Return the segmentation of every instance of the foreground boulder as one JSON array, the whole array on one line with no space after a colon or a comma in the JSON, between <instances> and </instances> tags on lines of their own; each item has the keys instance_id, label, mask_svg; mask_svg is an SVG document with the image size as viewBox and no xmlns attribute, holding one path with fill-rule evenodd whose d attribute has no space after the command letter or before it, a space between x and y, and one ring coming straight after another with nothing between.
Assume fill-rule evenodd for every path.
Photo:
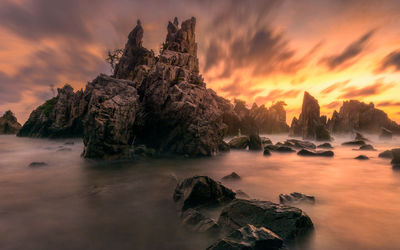
<instances>
[{"instance_id":1,"label":"foreground boulder","mask_svg":"<svg viewBox=\"0 0 400 250\"><path fill-rule=\"evenodd\" d=\"M13 113L9 110L5 112L1 118L0 116L0 134L17 134L18 132L21 128L21 124L18 123L17 119Z\"/></svg>"},{"instance_id":2,"label":"foreground boulder","mask_svg":"<svg viewBox=\"0 0 400 250\"><path fill-rule=\"evenodd\" d=\"M393 157L393 155L392 150L387 150L383 152L381 152L378 156L378 157L383 158L392 159Z\"/></svg>"},{"instance_id":3,"label":"foreground boulder","mask_svg":"<svg viewBox=\"0 0 400 250\"><path fill-rule=\"evenodd\" d=\"M368 144L366 145L359 146L361 147L357 150L373 151L375 151L375 149L372 145Z\"/></svg>"},{"instance_id":4,"label":"foreground boulder","mask_svg":"<svg viewBox=\"0 0 400 250\"><path fill-rule=\"evenodd\" d=\"M329 143L325 143L318 145L317 148L334 149L333 148L333 146Z\"/></svg>"},{"instance_id":5,"label":"foreground boulder","mask_svg":"<svg viewBox=\"0 0 400 250\"><path fill-rule=\"evenodd\" d=\"M236 137L234 138L228 143L231 149L246 149L249 145L250 141L249 137L245 136L240 136L242 137Z\"/></svg>"},{"instance_id":6,"label":"foreground boulder","mask_svg":"<svg viewBox=\"0 0 400 250\"><path fill-rule=\"evenodd\" d=\"M252 225L248 225L236 230L226 237L218 241L211 246L206 249L209 250L254 250L260 250L264 249L273 250L278 250L283 249L283 243L282 239L273 232L268 229L264 227L256 227Z\"/></svg>"},{"instance_id":7,"label":"foreground boulder","mask_svg":"<svg viewBox=\"0 0 400 250\"><path fill-rule=\"evenodd\" d=\"M221 205L231 201L235 198L235 193L231 190L220 184L209 177L205 176L193 176L195 177L188 178L179 183L176 188L173 197L174 200L177 204L178 208L182 211L184 211L190 208L204 207Z\"/></svg>"},{"instance_id":8,"label":"foreground boulder","mask_svg":"<svg viewBox=\"0 0 400 250\"><path fill-rule=\"evenodd\" d=\"M264 227L269 229L275 233L285 241L291 241L313 229L313 224L310 218L301 210L297 208L273 203L268 201L248 200L243 200L239 199L233 201L223 209L218 222L224 232L230 233L247 225L248 224L254 225L256 227Z\"/></svg>"},{"instance_id":9,"label":"foreground boulder","mask_svg":"<svg viewBox=\"0 0 400 250\"><path fill-rule=\"evenodd\" d=\"M332 157L334 156L334 152L329 150L330 151L316 151L312 150L302 149L297 154L301 156L313 156L328 157Z\"/></svg>"},{"instance_id":10,"label":"foreground boulder","mask_svg":"<svg viewBox=\"0 0 400 250\"><path fill-rule=\"evenodd\" d=\"M200 233L216 234L219 233L219 227L215 221L215 220L206 217L201 213L198 211L190 208L188 209L182 213L182 223L184 227L190 231Z\"/></svg>"},{"instance_id":11,"label":"foreground boulder","mask_svg":"<svg viewBox=\"0 0 400 250\"><path fill-rule=\"evenodd\" d=\"M262 141L259 135L255 134L251 134L249 137L249 150L253 150L255 151L262 150Z\"/></svg>"},{"instance_id":12,"label":"foreground boulder","mask_svg":"<svg viewBox=\"0 0 400 250\"><path fill-rule=\"evenodd\" d=\"M381 132L379 138L383 140L391 140L393 136L393 132L385 128L381 128Z\"/></svg>"},{"instance_id":13,"label":"foreground boulder","mask_svg":"<svg viewBox=\"0 0 400 250\"><path fill-rule=\"evenodd\" d=\"M281 194L279 195L279 199L281 204L297 204L302 203L311 204L315 204L315 197L296 192L292 192L294 193L286 194Z\"/></svg>"},{"instance_id":14,"label":"foreground boulder","mask_svg":"<svg viewBox=\"0 0 400 250\"><path fill-rule=\"evenodd\" d=\"M332 140L329 132L327 128L326 120L327 120L325 116L320 116L320 107L317 100L307 92L305 92L304 95L302 107L302 111L298 119L294 117L290 129L290 136L298 137L300 136L304 139L314 140L321 141L328 141Z\"/></svg>"},{"instance_id":15,"label":"foreground boulder","mask_svg":"<svg viewBox=\"0 0 400 250\"><path fill-rule=\"evenodd\" d=\"M400 148L395 148L397 149L392 149L392 152L393 158L391 162L392 165L399 165L400 163Z\"/></svg>"}]
</instances>

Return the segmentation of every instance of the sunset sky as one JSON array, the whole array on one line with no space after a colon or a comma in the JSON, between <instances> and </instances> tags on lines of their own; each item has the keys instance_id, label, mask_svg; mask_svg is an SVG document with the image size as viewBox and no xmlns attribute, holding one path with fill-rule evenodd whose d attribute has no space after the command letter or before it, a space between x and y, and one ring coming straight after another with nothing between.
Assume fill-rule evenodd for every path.
<instances>
[{"instance_id":1,"label":"sunset sky","mask_svg":"<svg viewBox=\"0 0 400 250\"><path fill-rule=\"evenodd\" d=\"M176 1L154 0L139 1L129 0L68 0L2 0L0 4L0 94L0 112L10 109L15 112L20 122L25 122L30 112L41 103L55 95L55 89L69 83L76 89L82 88L99 73L110 73L110 69L104 60L107 49L123 48L128 34L140 17L144 28L144 46L157 52L166 35L166 24L176 16L182 21L194 15L197 19L196 34L201 71L209 87L226 98L241 98L250 103L255 102L269 106L276 101L282 100L287 103L288 117L287 121L290 125L292 117L299 114L303 91L308 91L319 100L323 114L331 116L332 111L341 107L342 100L355 99L371 102L388 113L391 118L400 122L400 1L370 0L279 0L273 1L229 0L208 0Z\"/></svg>"}]
</instances>

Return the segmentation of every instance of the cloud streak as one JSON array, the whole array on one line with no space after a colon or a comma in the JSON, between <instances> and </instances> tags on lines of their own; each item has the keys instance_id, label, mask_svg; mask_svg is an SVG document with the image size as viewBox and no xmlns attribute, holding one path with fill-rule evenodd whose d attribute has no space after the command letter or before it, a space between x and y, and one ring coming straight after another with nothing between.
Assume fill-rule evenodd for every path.
<instances>
[{"instance_id":1,"label":"cloud streak","mask_svg":"<svg viewBox=\"0 0 400 250\"><path fill-rule=\"evenodd\" d=\"M338 97L341 99L346 99L372 96L383 93L385 91L394 87L396 85L392 83L386 84L380 81L377 81L373 84L369 85L365 87L358 88L353 86L349 87L346 88L342 90L342 95Z\"/></svg>"}]
</instances>

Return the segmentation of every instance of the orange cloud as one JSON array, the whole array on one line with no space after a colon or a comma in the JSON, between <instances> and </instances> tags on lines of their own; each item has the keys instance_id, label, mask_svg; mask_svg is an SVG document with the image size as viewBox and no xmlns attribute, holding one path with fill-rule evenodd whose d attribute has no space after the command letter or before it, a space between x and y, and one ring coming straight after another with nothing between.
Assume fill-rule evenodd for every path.
<instances>
[{"instance_id":1,"label":"orange cloud","mask_svg":"<svg viewBox=\"0 0 400 250\"><path fill-rule=\"evenodd\" d=\"M345 80L347 81L338 82L331 85L325 89L320 92L323 94L328 94L335 90L336 90L345 86L351 81L349 80Z\"/></svg>"},{"instance_id":2,"label":"orange cloud","mask_svg":"<svg viewBox=\"0 0 400 250\"><path fill-rule=\"evenodd\" d=\"M343 94L338 97L342 99L347 99L359 97L366 97L375 95L380 94L389 89L394 87L395 85L391 83L392 84L385 84L381 82L377 82L373 84L368 86L359 88L355 87L349 87L342 90Z\"/></svg>"},{"instance_id":3,"label":"orange cloud","mask_svg":"<svg viewBox=\"0 0 400 250\"><path fill-rule=\"evenodd\" d=\"M341 102L337 101L333 101L335 102L332 102L323 106L328 109L333 109L337 108L341 106Z\"/></svg>"},{"instance_id":4,"label":"orange cloud","mask_svg":"<svg viewBox=\"0 0 400 250\"><path fill-rule=\"evenodd\" d=\"M299 90L289 90L287 91L279 89L274 89L276 90L272 90L265 96L260 96L256 98L256 103L262 104L270 101L276 101L282 99L286 99L295 98L303 91Z\"/></svg>"}]
</instances>

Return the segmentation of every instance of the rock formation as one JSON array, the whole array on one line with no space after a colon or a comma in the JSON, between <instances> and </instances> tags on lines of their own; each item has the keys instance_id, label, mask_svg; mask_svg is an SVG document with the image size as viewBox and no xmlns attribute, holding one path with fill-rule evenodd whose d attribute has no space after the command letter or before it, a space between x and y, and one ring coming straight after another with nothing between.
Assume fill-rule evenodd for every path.
<instances>
[{"instance_id":1,"label":"rock formation","mask_svg":"<svg viewBox=\"0 0 400 250\"><path fill-rule=\"evenodd\" d=\"M305 92L304 95L302 109L299 119L293 118L290 130L290 136L297 137L301 137L304 139L316 140L321 141L328 141L332 139L327 129L326 118L325 116L320 116L320 107L317 100L313 97L307 92Z\"/></svg>"},{"instance_id":2,"label":"rock formation","mask_svg":"<svg viewBox=\"0 0 400 250\"><path fill-rule=\"evenodd\" d=\"M41 137L59 138L80 137L83 135L83 118L87 108L87 102L84 98L83 91L78 91L74 93L73 89L70 85L66 85L62 88L59 87L57 96L47 101L36 109L30 114L29 118L18 133L18 136Z\"/></svg>"},{"instance_id":3,"label":"rock formation","mask_svg":"<svg viewBox=\"0 0 400 250\"><path fill-rule=\"evenodd\" d=\"M5 112L1 118L0 116L0 134L17 134L18 132L21 128L21 124L18 123L17 119L13 113L9 110Z\"/></svg>"},{"instance_id":4,"label":"rock formation","mask_svg":"<svg viewBox=\"0 0 400 250\"><path fill-rule=\"evenodd\" d=\"M389 119L386 113L381 110L375 108L373 103L368 104L356 100L344 101L339 112L335 111L334 112L331 119L328 122L328 126L331 132L338 134L351 133L355 130L368 133L377 133L381 132L382 127L389 130L393 131L395 133L400 133L400 126L395 122Z\"/></svg>"}]
</instances>

